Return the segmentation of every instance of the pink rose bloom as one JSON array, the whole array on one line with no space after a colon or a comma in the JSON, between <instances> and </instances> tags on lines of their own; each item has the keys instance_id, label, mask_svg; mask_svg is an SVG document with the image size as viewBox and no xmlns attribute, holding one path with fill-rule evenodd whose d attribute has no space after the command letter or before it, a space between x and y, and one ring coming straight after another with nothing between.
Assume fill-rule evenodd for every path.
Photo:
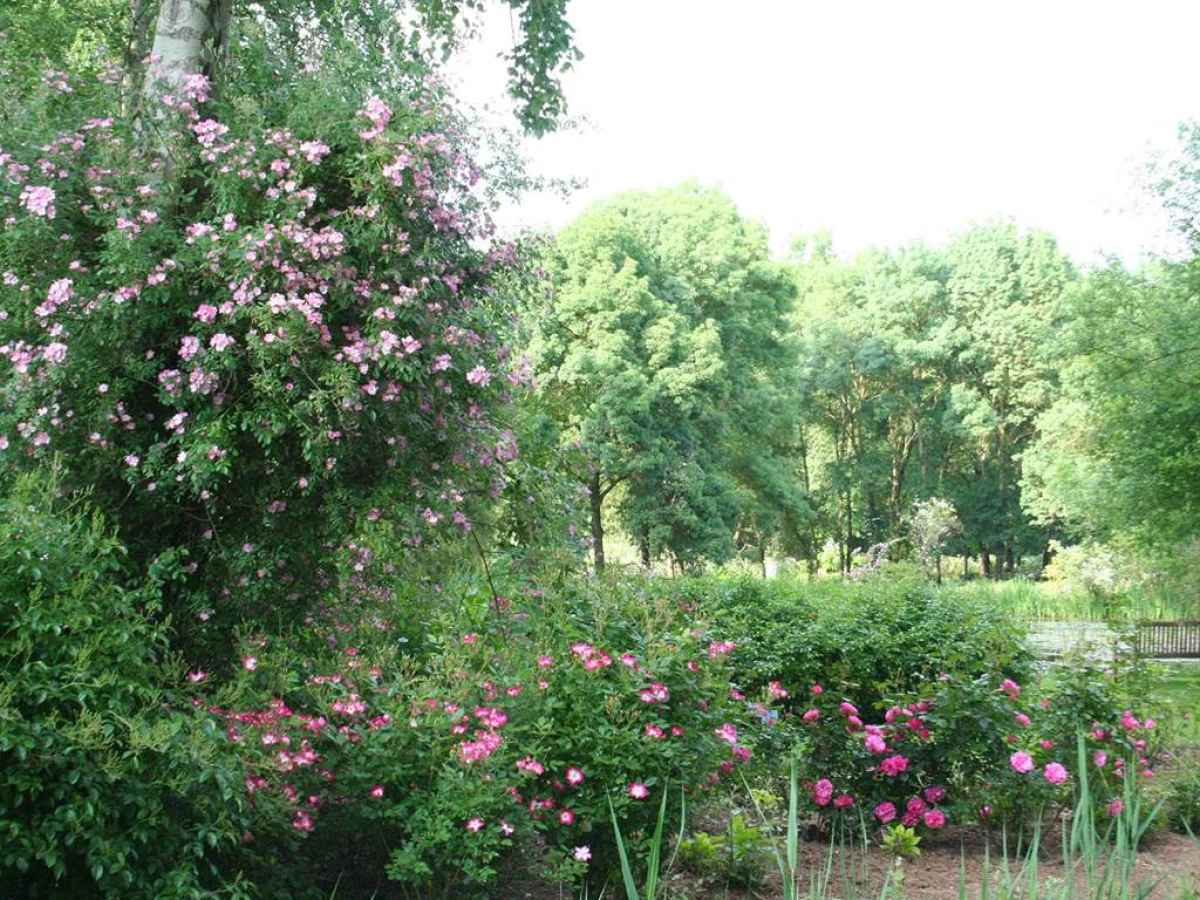
<instances>
[{"instance_id":1,"label":"pink rose bloom","mask_svg":"<svg viewBox=\"0 0 1200 900\"><path fill-rule=\"evenodd\" d=\"M1012 754L1010 758L1010 763L1014 771L1022 774L1027 773L1033 770L1034 766L1033 760L1027 753L1018 751Z\"/></svg>"},{"instance_id":2,"label":"pink rose bloom","mask_svg":"<svg viewBox=\"0 0 1200 900\"><path fill-rule=\"evenodd\" d=\"M924 813L923 820L925 825L932 829L941 829L945 824L945 815L939 810L934 809Z\"/></svg>"},{"instance_id":3,"label":"pink rose bloom","mask_svg":"<svg viewBox=\"0 0 1200 900\"><path fill-rule=\"evenodd\" d=\"M874 809L874 815L881 823L886 825L895 819L896 815L896 807L890 802L883 802Z\"/></svg>"},{"instance_id":4,"label":"pink rose bloom","mask_svg":"<svg viewBox=\"0 0 1200 900\"><path fill-rule=\"evenodd\" d=\"M820 779L815 785L813 789L813 797L814 801L818 806L823 807L829 804L832 799L833 791L833 784L827 779Z\"/></svg>"},{"instance_id":5,"label":"pink rose bloom","mask_svg":"<svg viewBox=\"0 0 1200 900\"><path fill-rule=\"evenodd\" d=\"M732 745L737 744L738 736L736 726L730 723L725 723L721 726L713 730L714 734L720 739Z\"/></svg>"},{"instance_id":6,"label":"pink rose bloom","mask_svg":"<svg viewBox=\"0 0 1200 900\"><path fill-rule=\"evenodd\" d=\"M1062 784L1067 780L1068 776L1067 770L1060 763L1054 762L1047 765L1044 770L1044 774L1047 780L1055 784Z\"/></svg>"},{"instance_id":7,"label":"pink rose bloom","mask_svg":"<svg viewBox=\"0 0 1200 900\"><path fill-rule=\"evenodd\" d=\"M820 716L820 711L816 709L809 709L802 717L803 721L807 723L812 723L818 720Z\"/></svg>"},{"instance_id":8,"label":"pink rose bloom","mask_svg":"<svg viewBox=\"0 0 1200 900\"><path fill-rule=\"evenodd\" d=\"M887 745L884 739L878 735L868 734L865 741L866 748L870 753L881 754L887 752Z\"/></svg>"},{"instance_id":9,"label":"pink rose bloom","mask_svg":"<svg viewBox=\"0 0 1200 900\"><path fill-rule=\"evenodd\" d=\"M1111 818L1115 818L1121 814L1124 810L1124 805L1122 799L1113 799L1107 807L1107 815Z\"/></svg>"},{"instance_id":10,"label":"pink rose bloom","mask_svg":"<svg viewBox=\"0 0 1200 900\"><path fill-rule=\"evenodd\" d=\"M834 801L834 805L836 808L843 809L853 805L854 799L850 795L844 794L840 794Z\"/></svg>"},{"instance_id":11,"label":"pink rose bloom","mask_svg":"<svg viewBox=\"0 0 1200 900\"><path fill-rule=\"evenodd\" d=\"M649 796L649 788L643 783L634 782L628 786L627 791L630 797L638 800L645 799Z\"/></svg>"},{"instance_id":12,"label":"pink rose bloom","mask_svg":"<svg viewBox=\"0 0 1200 900\"><path fill-rule=\"evenodd\" d=\"M468 372L466 377L468 382L473 385L486 386L491 382L492 374L483 366L476 366Z\"/></svg>"},{"instance_id":13,"label":"pink rose bloom","mask_svg":"<svg viewBox=\"0 0 1200 900\"><path fill-rule=\"evenodd\" d=\"M1103 751L1097 750L1094 755L1094 762L1097 768L1104 768L1108 760L1107 754Z\"/></svg>"},{"instance_id":14,"label":"pink rose bloom","mask_svg":"<svg viewBox=\"0 0 1200 900\"><path fill-rule=\"evenodd\" d=\"M883 760L878 768L887 776L893 777L906 770L908 763L907 757L899 755L894 755Z\"/></svg>"},{"instance_id":15,"label":"pink rose bloom","mask_svg":"<svg viewBox=\"0 0 1200 900\"><path fill-rule=\"evenodd\" d=\"M946 798L947 792L943 787L937 786L932 786L925 789L924 795L927 800L932 803L937 803L941 802Z\"/></svg>"}]
</instances>

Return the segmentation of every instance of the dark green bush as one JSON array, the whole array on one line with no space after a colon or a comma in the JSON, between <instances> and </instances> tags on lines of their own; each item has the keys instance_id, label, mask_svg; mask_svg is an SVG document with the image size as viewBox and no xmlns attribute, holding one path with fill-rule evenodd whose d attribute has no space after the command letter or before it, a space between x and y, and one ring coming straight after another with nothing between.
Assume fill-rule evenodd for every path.
<instances>
[{"instance_id":1,"label":"dark green bush","mask_svg":"<svg viewBox=\"0 0 1200 900\"><path fill-rule=\"evenodd\" d=\"M908 689L913 683L946 673L969 678L992 672L1020 679L1028 676L1032 662L1019 625L981 602L914 578L853 582L711 576L679 582L663 581L662 589L676 593L683 602L696 604L711 621L714 630L739 644L733 659L735 677L747 694L760 692L772 681L780 681L798 704L805 701L796 695L816 683L852 693L863 709L877 708L890 692Z\"/></svg>"},{"instance_id":2,"label":"dark green bush","mask_svg":"<svg viewBox=\"0 0 1200 900\"><path fill-rule=\"evenodd\" d=\"M169 667L164 664L165 630L148 617L159 605L155 582L123 584L124 550L84 502L61 500L56 478L40 473L22 477L0 504L0 884L14 897L201 897L217 886L231 887L215 873L213 857L241 837L239 768L216 720L202 710L172 707Z\"/></svg>"}]
</instances>

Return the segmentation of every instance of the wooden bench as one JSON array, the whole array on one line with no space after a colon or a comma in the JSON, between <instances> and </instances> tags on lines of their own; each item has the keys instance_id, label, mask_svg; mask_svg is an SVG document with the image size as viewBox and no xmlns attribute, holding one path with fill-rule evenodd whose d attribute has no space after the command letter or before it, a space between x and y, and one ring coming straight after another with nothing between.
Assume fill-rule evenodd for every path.
<instances>
[{"instance_id":1,"label":"wooden bench","mask_svg":"<svg viewBox=\"0 0 1200 900\"><path fill-rule=\"evenodd\" d=\"M1168 659L1200 659L1200 621L1181 621L1171 622L1154 621L1139 623L1137 627L1136 647L1139 654L1146 657Z\"/></svg>"}]
</instances>

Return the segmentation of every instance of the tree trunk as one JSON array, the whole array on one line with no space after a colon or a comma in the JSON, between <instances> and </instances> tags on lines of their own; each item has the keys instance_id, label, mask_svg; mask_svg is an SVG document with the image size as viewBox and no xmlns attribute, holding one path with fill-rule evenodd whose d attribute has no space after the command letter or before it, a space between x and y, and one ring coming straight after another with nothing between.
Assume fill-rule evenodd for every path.
<instances>
[{"instance_id":1,"label":"tree trunk","mask_svg":"<svg viewBox=\"0 0 1200 900\"><path fill-rule=\"evenodd\" d=\"M936 583L939 587L942 583L942 554L939 552L935 552Z\"/></svg>"},{"instance_id":2,"label":"tree trunk","mask_svg":"<svg viewBox=\"0 0 1200 900\"><path fill-rule=\"evenodd\" d=\"M991 560L989 547L984 543L980 549L980 565L981 573L984 578L990 578L992 574Z\"/></svg>"},{"instance_id":3,"label":"tree trunk","mask_svg":"<svg viewBox=\"0 0 1200 900\"><path fill-rule=\"evenodd\" d=\"M644 569L649 569L651 565L651 552L649 529L644 527L639 537L639 546L641 562Z\"/></svg>"},{"instance_id":4,"label":"tree trunk","mask_svg":"<svg viewBox=\"0 0 1200 900\"><path fill-rule=\"evenodd\" d=\"M593 476L589 486L589 495L591 510L591 530L593 545L594 568L598 574L605 569L604 534L601 513L603 498L600 488L600 477L598 472Z\"/></svg>"},{"instance_id":5,"label":"tree trunk","mask_svg":"<svg viewBox=\"0 0 1200 900\"><path fill-rule=\"evenodd\" d=\"M969 566L970 560L969 549L964 548L962 557L963 565L963 578L965 579L969 577Z\"/></svg>"},{"instance_id":6,"label":"tree trunk","mask_svg":"<svg viewBox=\"0 0 1200 900\"><path fill-rule=\"evenodd\" d=\"M202 72L215 82L228 52L228 43L232 13L232 0L162 0L155 29L151 64L144 83L144 97L154 100L166 93L179 95L188 75Z\"/></svg>"},{"instance_id":7,"label":"tree trunk","mask_svg":"<svg viewBox=\"0 0 1200 900\"><path fill-rule=\"evenodd\" d=\"M852 492L848 489L845 493L845 504L844 508L845 516L844 541L841 555L840 566L842 574L849 574L851 567L851 550L850 545L851 541L853 514Z\"/></svg>"}]
</instances>

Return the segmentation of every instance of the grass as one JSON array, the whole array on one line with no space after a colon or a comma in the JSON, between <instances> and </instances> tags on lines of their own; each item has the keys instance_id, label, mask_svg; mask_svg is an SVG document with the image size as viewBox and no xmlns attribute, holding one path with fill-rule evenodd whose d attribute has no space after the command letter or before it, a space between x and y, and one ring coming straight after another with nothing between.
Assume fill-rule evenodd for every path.
<instances>
[{"instance_id":1,"label":"grass","mask_svg":"<svg viewBox=\"0 0 1200 900\"><path fill-rule=\"evenodd\" d=\"M1175 747L1200 747L1200 664L1192 662L1162 664L1154 689L1154 694L1164 709L1163 720L1169 731L1169 741Z\"/></svg>"},{"instance_id":2,"label":"grass","mask_svg":"<svg viewBox=\"0 0 1200 900\"><path fill-rule=\"evenodd\" d=\"M988 602L996 608L1007 612L1026 621L1039 622L1104 622L1116 617L1124 619L1173 621L1200 618L1200 602L1171 591L1134 590L1122 596L1107 598L1084 590L1064 591L1054 584L1015 579L999 582L982 580L947 583L945 589Z\"/></svg>"}]
</instances>

